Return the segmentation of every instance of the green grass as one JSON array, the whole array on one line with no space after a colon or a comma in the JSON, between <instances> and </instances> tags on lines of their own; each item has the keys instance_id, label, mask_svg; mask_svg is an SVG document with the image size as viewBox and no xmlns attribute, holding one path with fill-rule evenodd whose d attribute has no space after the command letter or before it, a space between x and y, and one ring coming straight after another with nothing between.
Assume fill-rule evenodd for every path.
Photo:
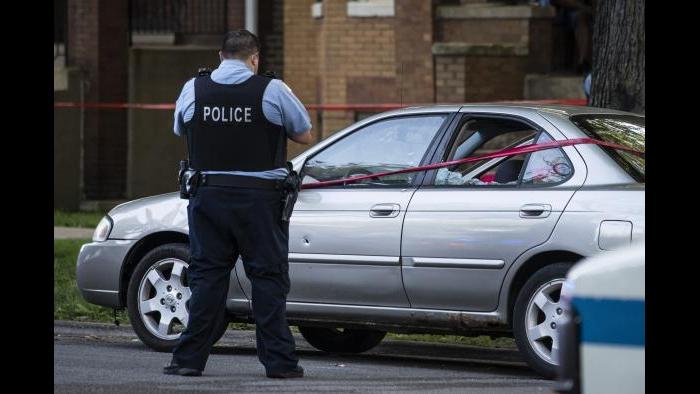
<instances>
[{"instance_id":1,"label":"green grass","mask_svg":"<svg viewBox=\"0 0 700 394\"><path fill-rule=\"evenodd\" d=\"M391 333L387 334L387 339L427 342L431 342L453 344L494 348L516 348L514 339L505 337L496 338L492 338L488 336L466 337L454 335L413 334L406 334Z\"/></svg>"},{"instance_id":2,"label":"green grass","mask_svg":"<svg viewBox=\"0 0 700 394\"><path fill-rule=\"evenodd\" d=\"M58 210L54 210L54 226L68 227L72 227L95 228L105 213L103 212L70 212Z\"/></svg>"},{"instance_id":3,"label":"green grass","mask_svg":"<svg viewBox=\"0 0 700 394\"><path fill-rule=\"evenodd\" d=\"M91 241L84 238L84 240L54 240L54 320L68 320L106 322L114 322L112 309L98 306L87 303L80 294L76 282L76 261L81 245ZM510 338L491 338L487 336L471 337L465 337L453 335L407 334L388 333L387 339L456 344L497 348L515 348L514 340ZM231 323L228 329L245 330L253 330L255 325L244 323ZM120 311L117 315L121 323L129 324L129 320L125 311ZM292 327L293 332L298 333L297 327Z\"/></svg>"}]
</instances>

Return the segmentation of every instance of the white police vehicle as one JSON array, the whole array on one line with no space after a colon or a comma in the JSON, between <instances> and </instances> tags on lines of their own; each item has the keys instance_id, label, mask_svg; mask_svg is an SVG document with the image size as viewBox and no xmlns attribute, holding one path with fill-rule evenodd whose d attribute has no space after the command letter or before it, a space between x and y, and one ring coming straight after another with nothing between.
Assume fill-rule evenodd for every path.
<instances>
[{"instance_id":1,"label":"white police vehicle","mask_svg":"<svg viewBox=\"0 0 700 394\"><path fill-rule=\"evenodd\" d=\"M562 287L561 298L565 311L561 327L561 345L559 378L557 392L562 393L641 393L645 392L645 254L644 243L639 243L625 249L601 254L585 260L573 267Z\"/></svg>"}]
</instances>

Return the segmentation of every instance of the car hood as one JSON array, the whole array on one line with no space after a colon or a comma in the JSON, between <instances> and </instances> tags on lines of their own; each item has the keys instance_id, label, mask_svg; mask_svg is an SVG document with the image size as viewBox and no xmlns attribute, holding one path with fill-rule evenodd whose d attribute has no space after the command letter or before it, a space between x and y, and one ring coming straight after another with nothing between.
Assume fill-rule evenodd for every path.
<instances>
[{"instance_id":1,"label":"car hood","mask_svg":"<svg viewBox=\"0 0 700 394\"><path fill-rule=\"evenodd\" d=\"M114 225L109 237L111 239L139 239L151 233L161 231L175 231L187 234L188 230L187 217L187 200L180 199L178 192L170 193L147 197L127 202L117 206L107 214L113 219Z\"/></svg>"}]
</instances>

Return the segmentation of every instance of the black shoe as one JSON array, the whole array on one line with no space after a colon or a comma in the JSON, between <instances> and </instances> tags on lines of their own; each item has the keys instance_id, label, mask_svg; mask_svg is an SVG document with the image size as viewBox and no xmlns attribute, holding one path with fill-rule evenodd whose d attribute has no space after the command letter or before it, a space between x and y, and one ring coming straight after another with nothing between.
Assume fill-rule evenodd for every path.
<instances>
[{"instance_id":1,"label":"black shoe","mask_svg":"<svg viewBox=\"0 0 700 394\"><path fill-rule=\"evenodd\" d=\"M300 366L296 366L295 369L288 371L275 373L267 372L266 375L269 378L279 378L283 379L288 378L300 378L304 376L304 369Z\"/></svg>"},{"instance_id":2,"label":"black shoe","mask_svg":"<svg viewBox=\"0 0 700 394\"><path fill-rule=\"evenodd\" d=\"M178 364L171 364L164 367L163 373L169 375L192 376L202 376L202 371L197 369L181 367Z\"/></svg>"}]
</instances>

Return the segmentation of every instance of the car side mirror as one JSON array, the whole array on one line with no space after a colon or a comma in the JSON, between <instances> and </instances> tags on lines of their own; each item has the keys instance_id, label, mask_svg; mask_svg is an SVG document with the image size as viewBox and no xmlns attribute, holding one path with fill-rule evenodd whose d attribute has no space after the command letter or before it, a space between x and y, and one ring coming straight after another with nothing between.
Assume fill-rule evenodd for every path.
<instances>
[{"instance_id":1,"label":"car side mirror","mask_svg":"<svg viewBox=\"0 0 700 394\"><path fill-rule=\"evenodd\" d=\"M304 184L304 180L306 176L305 171L306 165L308 161L308 158L305 158L299 167L298 166L299 170L297 171L301 180L302 184ZM308 183L310 182L305 182Z\"/></svg>"}]
</instances>

